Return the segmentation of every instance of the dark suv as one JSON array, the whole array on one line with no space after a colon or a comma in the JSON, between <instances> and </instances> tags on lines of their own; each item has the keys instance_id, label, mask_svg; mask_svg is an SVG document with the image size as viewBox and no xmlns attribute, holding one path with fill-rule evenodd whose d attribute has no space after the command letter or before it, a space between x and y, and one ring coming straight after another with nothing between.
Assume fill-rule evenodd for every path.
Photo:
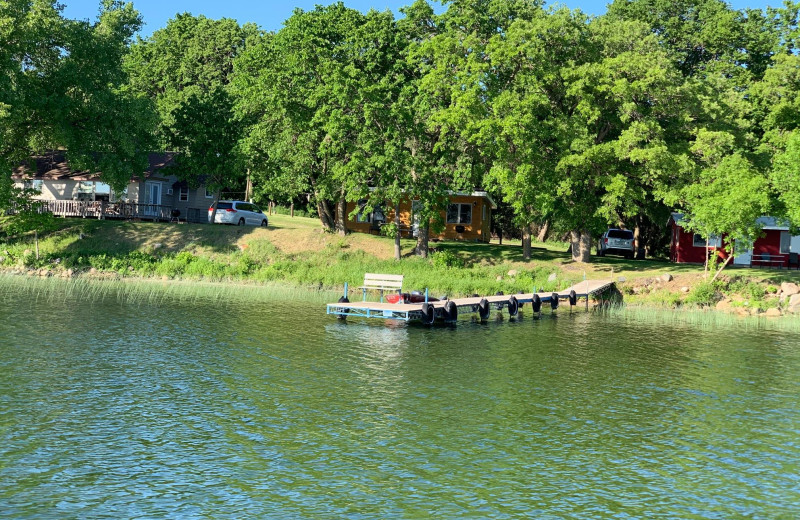
<instances>
[{"instance_id":1,"label":"dark suv","mask_svg":"<svg viewBox=\"0 0 800 520\"><path fill-rule=\"evenodd\" d=\"M634 234L631 230L615 229L608 229L602 236L599 241L597 248L597 252L598 256L603 256L607 253L623 255L631 259L635 258Z\"/></svg>"}]
</instances>

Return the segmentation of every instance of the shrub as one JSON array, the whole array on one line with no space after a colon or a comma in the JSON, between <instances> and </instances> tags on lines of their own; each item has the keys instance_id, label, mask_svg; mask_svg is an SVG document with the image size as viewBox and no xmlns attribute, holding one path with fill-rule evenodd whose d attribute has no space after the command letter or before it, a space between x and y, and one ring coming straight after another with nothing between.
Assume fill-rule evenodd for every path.
<instances>
[{"instance_id":1,"label":"shrub","mask_svg":"<svg viewBox=\"0 0 800 520\"><path fill-rule=\"evenodd\" d=\"M709 282L703 282L693 287L687 296L685 303L703 306L710 305L714 303L720 298L715 285Z\"/></svg>"},{"instance_id":2,"label":"shrub","mask_svg":"<svg viewBox=\"0 0 800 520\"><path fill-rule=\"evenodd\" d=\"M449 269L449 268L464 267L464 261L457 255L449 251L441 251L432 255L432 262L435 267Z\"/></svg>"}]
</instances>

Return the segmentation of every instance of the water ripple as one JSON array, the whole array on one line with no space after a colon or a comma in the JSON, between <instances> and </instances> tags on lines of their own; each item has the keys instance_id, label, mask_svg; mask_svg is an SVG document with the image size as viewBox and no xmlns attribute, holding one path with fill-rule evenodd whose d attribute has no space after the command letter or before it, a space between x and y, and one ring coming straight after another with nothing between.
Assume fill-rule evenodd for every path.
<instances>
[{"instance_id":1,"label":"water ripple","mask_svg":"<svg viewBox=\"0 0 800 520\"><path fill-rule=\"evenodd\" d=\"M657 325L562 309L554 316L473 323L466 317L455 327L421 327L399 323L339 321L326 318L318 305L301 302L255 303L246 310L221 303L161 303L148 307L109 303L22 301L0 296L0 371L0 518L162 517L167 518L522 518L791 518L800 502L800 413L800 359L796 336L786 332L702 330L685 325Z\"/></svg>"}]
</instances>

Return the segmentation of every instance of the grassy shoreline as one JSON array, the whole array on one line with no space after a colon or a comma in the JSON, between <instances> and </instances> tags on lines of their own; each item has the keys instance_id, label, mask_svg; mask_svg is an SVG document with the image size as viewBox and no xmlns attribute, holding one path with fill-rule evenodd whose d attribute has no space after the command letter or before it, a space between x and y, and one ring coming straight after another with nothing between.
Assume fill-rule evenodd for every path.
<instances>
[{"instance_id":1,"label":"grassy shoreline","mask_svg":"<svg viewBox=\"0 0 800 520\"><path fill-rule=\"evenodd\" d=\"M414 240L402 240L403 260L393 261L393 240L383 237L354 233L344 237L322 232L315 219L273 215L268 229L201 225L67 219L60 220L58 229L39 238L39 259L32 234L13 239L0 238L0 273L42 278L55 277L69 281L88 280L120 283L123 289L137 281L154 282L177 294L193 287L208 287L221 293L226 286L260 293L296 292L298 288L311 294L339 297L346 281L352 288L361 285L365 271L404 274L404 290L430 290L431 294L453 297L482 294L561 290L584 279L615 279L628 307L677 310L683 312L712 307L720 301L728 301L728 310L741 314L759 314L771 309L782 309L778 291L781 282L800 282L800 272L731 269L713 286L703 278L702 266L672 264L653 260L633 261L614 257L595 258L591 264L574 264L561 243L538 244L530 262L523 261L519 244L492 244L457 242L436 242L430 260L413 256Z\"/></svg>"}]
</instances>

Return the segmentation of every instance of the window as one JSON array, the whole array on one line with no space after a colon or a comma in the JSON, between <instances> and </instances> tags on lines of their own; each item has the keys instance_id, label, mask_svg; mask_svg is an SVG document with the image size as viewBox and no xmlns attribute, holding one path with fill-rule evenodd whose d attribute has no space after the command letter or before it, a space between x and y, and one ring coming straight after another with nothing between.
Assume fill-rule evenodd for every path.
<instances>
[{"instance_id":1,"label":"window","mask_svg":"<svg viewBox=\"0 0 800 520\"><path fill-rule=\"evenodd\" d=\"M456 204L449 204L447 210L447 224L471 224L472 205L468 203Z\"/></svg>"},{"instance_id":2,"label":"window","mask_svg":"<svg viewBox=\"0 0 800 520\"><path fill-rule=\"evenodd\" d=\"M209 191L209 190L207 187L205 190L205 198L212 198L214 197L214 193Z\"/></svg>"},{"instance_id":3,"label":"window","mask_svg":"<svg viewBox=\"0 0 800 520\"><path fill-rule=\"evenodd\" d=\"M357 202L358 210L355 221L358 223L367 223L371 222L372 214L365 212L365 207L368 201L366 199L362 199Z\"/></svg>"},{"instance_id":4,"label":"window","mask_svg":"<svg viewBox=\"0 0 800 520\"><path fill-rule=\"evenodd\" d=\"M787 231L781 231L780 236L780 254L786 254L790 253L791 245L791 234Z\"/></svg>"},{"instance_id":5,"label":"window","mask_svg":"<svg viewBox=\"0 0 800 520\"><path fill-rule=\"evenodd\" d=\"M95 193L98 194L110 194L111 192L111 188L109 184L101 182L96 182L95 185Z\"/></svg>"},{"instance_id":6,"label":"window","mask_svg":"<svg viewBox=\"0 0 800 520\"><path fill-rule=\"evenodd\" d=\"M188 201L189 197L189 188L187 187L182 187L180 188L179 189L179 201L183 201L184 202Z\"/></svg>"},{"instance_id":7,"label":"window","mask_svg":"<svg viewBox=\"0 0 800 520\"><path fill-rule=\"evenodd\" d=\"M42 192L43 182L42 180L25 180L24 183L24 189L32 190L40 193Z\"/></svg>"},{"instance_id":8,"label":"window","mask_svg":"<svg viewBox=\"0 0 800 520\"><path fill-rule=\"evenodd\" d=\"M693 247L706 247L706 239L700 234L694 234L693 239ZM708 240L708 247L712 248L716 247L717 248L721 247L721 240L719 236L715 235L711 235Z\"/></svg>"},{"instance_id":9,"label":"window","mask_svg":"<svg viewBox=\"0 0 800 520\"><path fill-rule=\"evenodd\" d=\"M634 235L632 231L628 230L612 229L607 230L607 237L610 238L622 239L629 240L634 239ZM705 245L705 241L703 241L703 245Z\"/></svg>"}]
</instances>

